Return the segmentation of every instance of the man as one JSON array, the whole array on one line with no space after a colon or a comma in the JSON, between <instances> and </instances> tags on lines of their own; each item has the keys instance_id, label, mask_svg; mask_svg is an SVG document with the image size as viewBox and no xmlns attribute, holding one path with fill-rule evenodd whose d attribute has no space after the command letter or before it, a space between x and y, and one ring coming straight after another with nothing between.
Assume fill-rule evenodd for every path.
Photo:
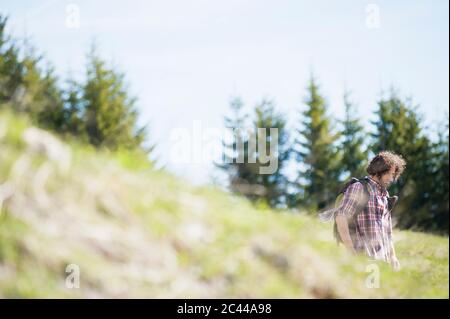
<instances>
[{"instance_id":1,"label":"man","mask_svg":"<svg viewBox=\"0 0 450 319\"><path fill-rule=\"evenodd\" d=\"M336 211L335 219L339 235L344 245L351 251L357 253L364 253L371 258L388 262L396 270L400 270L400 264L396 256L395 250L392 238L392 227L391 212L388 204L389 194L387 190L391 183L397 180L404 170L406 165L405 160L399 155L392 152L384 151L375 156L371 161L367 168L368 176L366 176L368 191L368 201L365 192L365 186L360 182L356 182L350 185L345 192L343 201ZM349 223L356 212L359 203L364 200L367 200L364 210L359 213L354 221L357 227L352 227L353 231L349 231Z\"/></svg>"}]
</instances>

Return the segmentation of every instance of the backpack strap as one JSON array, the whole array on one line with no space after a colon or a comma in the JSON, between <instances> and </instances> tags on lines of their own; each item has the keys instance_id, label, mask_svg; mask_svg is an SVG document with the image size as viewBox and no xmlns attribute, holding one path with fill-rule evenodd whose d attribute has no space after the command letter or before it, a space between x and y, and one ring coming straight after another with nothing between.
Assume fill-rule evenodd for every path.
<instances>
[{"instance_id":1,"label":"backpack strap","mask_svg":"<svg viewBox=\"0 0 450 319\"><path fill-rule=\"evenodd\" d=\"M360 180L360 179L353 177L342 187L342 188L339 192L338 194L344 194L348 187L355 183L355 182L359 182Z\"/></svg>"},{"instance_id":2,"label":"backpack strap","mask_svg":"<svg viewBox=\"0 0 450 319\"><path fill-rule=\"evenodd\" d=\"M393 197L388 197L388 209L392 214L393 209L395 206L398 200L398 196L391 196Z\"/></svg>"},{"instance_id":3,"label":"backpack strap","mask_svg":"<svg viewBox=\"0 0 450 319\"><path fill-rule=\"evenodd\" d=\"M357 180L364 186L364 202L363 200L359 206L358 205L357 211L355 215L356 215L362 212L367 205L368 202L370 197L370 193L368 184L369 182L367 177L366 177Z\"/></svg>"}]
</instances>

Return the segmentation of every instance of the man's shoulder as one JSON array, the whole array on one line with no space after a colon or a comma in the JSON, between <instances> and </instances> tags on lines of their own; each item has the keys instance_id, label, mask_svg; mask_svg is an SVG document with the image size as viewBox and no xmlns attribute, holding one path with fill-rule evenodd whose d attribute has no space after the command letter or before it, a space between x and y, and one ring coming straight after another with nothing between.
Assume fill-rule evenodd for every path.
<instances>
[{"instance_id":1,"label":"man's shoulder","mask_svg":"<svg viewBox=\"0 0 450 319\"><path fill-rule=\"evenodd\" d=\"M356 180L358 181L353 181L346 189L345 193L348 194L362 193L363 192L365 187L366 187L361 180Z\"/></svg>"}]
</instances>

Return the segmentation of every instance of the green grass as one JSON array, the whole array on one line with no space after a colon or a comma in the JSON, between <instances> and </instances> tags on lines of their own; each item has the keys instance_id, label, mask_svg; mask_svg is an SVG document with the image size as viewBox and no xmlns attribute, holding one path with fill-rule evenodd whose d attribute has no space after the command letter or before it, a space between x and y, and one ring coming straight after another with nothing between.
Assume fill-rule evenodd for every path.
<instances>
[{"instance_id":1,"label":"green grass","mask_svg":"<svg viewBox=\"0 0 450 319\"><path fill-rule=\"evenodd\" d=\"M95 151L90 147L69 140L60 144L70 149L70 163L67 169L61 169L60 164L45 153L38 153L22 139L23 134L30 126L27 120L5 112L0 112L0 183L13 189L13 195L3 202L0 218L0 297L19 298L51 297L74 298L85 297L214 298L218 297L287 298L449 298L448 238L421 233L395 230L397 253L403 267L400 272L393 272L385 264L378 264L380 288L370 288L366 285L371 265L365 258L352 256L333 242L331 225L319 223L315 217L260 207L255 208L242 198L231 196L212 187L194 187L163 171L155 170L143 160L142 155L120 152ZM66 266L73 263L80 267L80 287L72 290L66 287Z\"/></svg>"}]
</instances>

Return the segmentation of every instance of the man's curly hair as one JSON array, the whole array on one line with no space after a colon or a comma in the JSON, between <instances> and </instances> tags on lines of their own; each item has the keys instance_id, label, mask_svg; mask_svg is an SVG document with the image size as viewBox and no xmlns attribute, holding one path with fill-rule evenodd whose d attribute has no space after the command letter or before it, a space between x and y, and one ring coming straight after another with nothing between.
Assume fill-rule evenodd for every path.
<instances>
[{"instance_id":1,"label":"man's curly hair","mask_svg":"<svg viewBox=\"0 0 450 319\"><path fill-rule=\"evenodd\" d=\"M371 161L368 166L366 172L371 175L379 177L379 178L389 171L393 167L395 167L395 180L397 180L403 172L406 166L406 162L401 155L395 154L394 152L386 151L382 151L375 156Z\"/></svg>"}]
</instances>

